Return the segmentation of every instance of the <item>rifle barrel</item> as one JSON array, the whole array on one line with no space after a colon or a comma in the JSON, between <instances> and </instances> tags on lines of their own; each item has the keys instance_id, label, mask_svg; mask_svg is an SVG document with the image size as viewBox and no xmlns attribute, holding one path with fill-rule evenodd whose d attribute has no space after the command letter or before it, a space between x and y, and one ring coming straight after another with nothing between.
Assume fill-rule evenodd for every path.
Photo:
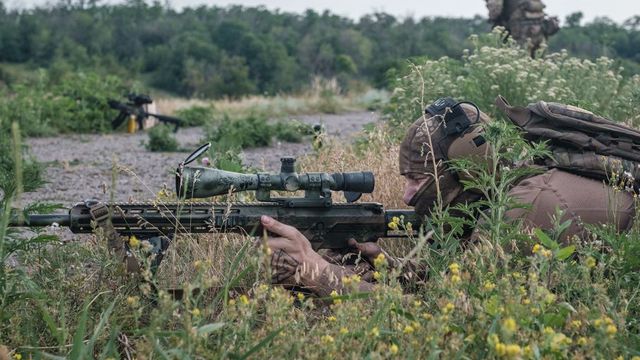
<instances>
[{"instance_id":1,"label":"rifle barrel","mask_svg":"<svg viewBox=\"0 0 640 360\"><path fill-rule=\"evenodd\" d=\"M70 226L70 219L69 214L32 214L25 218L19 218L15 217L11 219L9 226L15 227L28 226L40 227L49 226L55 223L61 226L67 227Z\"/></svg>"}]
</instances>

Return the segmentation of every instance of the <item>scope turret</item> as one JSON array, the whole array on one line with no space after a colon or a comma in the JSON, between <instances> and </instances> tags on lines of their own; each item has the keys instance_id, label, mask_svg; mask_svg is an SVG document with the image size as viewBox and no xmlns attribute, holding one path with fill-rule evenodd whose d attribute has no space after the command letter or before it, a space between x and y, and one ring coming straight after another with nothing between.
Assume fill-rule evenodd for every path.
<instances>
[{"instance_id":1,"label":"scope turret","mask_svg":"<svg viewBox=\"0 0 640 360\"><path fill-rule=\"evenodd\" d=\"M236 192L254 190L258 201L275 202L281 202L289 206L316 206L320 204L331 207L331 191L344 191L347 201L352 202L357 200L363 193L372 193L375 185L374 175L370 172L326 173L312 173L296 174L295 169L295 158L287 157L281 159L282 165L280 174L265 173L251 174L245 174L204 167L179 167L176 176L176 190L178 195L183 198L204 198ZM305 198L270 198L270 191L292 191L305 190Z\"/></svg>"}]
</instances>

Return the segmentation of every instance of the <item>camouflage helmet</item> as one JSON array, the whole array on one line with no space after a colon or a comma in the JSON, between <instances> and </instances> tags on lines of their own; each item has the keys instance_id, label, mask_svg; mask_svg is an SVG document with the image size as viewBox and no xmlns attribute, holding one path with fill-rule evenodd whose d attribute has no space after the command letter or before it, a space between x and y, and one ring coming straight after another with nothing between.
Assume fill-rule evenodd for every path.
<instances>
[{"instance_id":1,"label":"camouflage helmet","mask_svg":"<svg viewBox=\"0 0 640 360\"><path fill-rule=\"evenodd\" d=\"M401 175L417 180L428 179L416 194L409 205L414 206L418 213L427 214L432 206L437 202L438 189L444 206L459 202L459 198L463 193L463 187L460 181L462 174L457 174L447 169L446 161L466 157L475 157L487 161L489 148L484 138L482 124L490 122L489 116L479 110L474 104L465 102L460 103L450 98L445 98L437 101L428 107L424 114L410 126L400 147L399 160L399 166Z\"/></svg>"}]
</instances>

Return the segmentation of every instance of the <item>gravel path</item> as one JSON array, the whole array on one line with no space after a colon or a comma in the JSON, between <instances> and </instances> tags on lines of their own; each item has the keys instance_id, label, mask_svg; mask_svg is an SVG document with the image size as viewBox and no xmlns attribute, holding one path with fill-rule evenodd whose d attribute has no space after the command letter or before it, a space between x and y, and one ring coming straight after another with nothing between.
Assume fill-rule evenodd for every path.
<instances>
[{"instance_id":1,"label":"gravel path","mask_svg":"<svg viewBox=\"0 0 640 360\"><path fill-rule=\"evenodd\" d=\"M112 177L115 172L114 201L141 201L154 198L155 194L165 185L172 189L174 185L173 173L177 165L187 156L189 152L167 153L155 153L147 151L144 146L147 137L145 133L131 134L119 134L104 135L69 135L45 138L32 138L27 141L33 155L40 161L48 164L44 177L49 182L36 192L24 194L22 198L23 205L38 201L43 201L60 203L64 206L70 206L85 199L94 198L104 201L109 201L112 193ZM350 141L353 135L360 131L365 124L378 121L380 115L369 112L356 112L337 115L320 115L298 116L292 118L309 124L323 123L329 136L345 141ZM272 147L266 148L249 149L244 152L244 163L272 172L279 171L279 159L283 156L301 156L312 150L310 144L276 143ZM202 128L188 128L179 130L176 136L181 148L193 150L202 142ZM119 170L114 172L114 163Z\"/></svg>"}]
</instances>

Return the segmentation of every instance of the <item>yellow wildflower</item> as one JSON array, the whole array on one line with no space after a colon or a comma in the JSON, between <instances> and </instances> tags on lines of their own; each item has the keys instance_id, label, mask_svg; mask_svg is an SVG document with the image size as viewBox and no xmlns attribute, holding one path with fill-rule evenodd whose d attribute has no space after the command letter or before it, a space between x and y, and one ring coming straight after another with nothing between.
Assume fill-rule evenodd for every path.
<instances>
[{"instance_id":1,"label":"yellow wildflower","mask_svg":"<svg viewBox=\"0 0 640 360\"><path fill-rule=\"evenodd\" d=\"M333 322L337 321L337 318L334 316L330 316L326 319L329 321Z\"/></svg>"},{"instance_id":2,"label":"yellow wildflower","mask_svg":"<svg viewBox=\"0 0 640 360\"><path fill-rule=\"evenodd\" d=\"M528 298L523 298L522 300L522 304L525 305L529 305L531 302L532 301Z\"/></svg>"},{"instance_id":3,"label":"yellow wildflower","mask_svg":"<svg viewBox=\"0 0 640 360\"><path fill-rule=\"evenodd\" d=\"M556 299L556 295L550 292L546 294L544 299L545 303L549 304L553 303Z\"/></svg>"},{"instance_id":4,"label":"yellow wildflower","mask_svg":"<svg viewBox=\"0 0 640 360\"><path fill-rule=\"evenodd\" d=\"M543 249L541 245L539 244L535 244L532 249L532 253L536 254L537 253L542 249Z\"/></svg>"},{"instance_id":5,"label":"yellow wildflower","mask_svg":"<svg viewBox=\"0 0 640 360\"><path fill-rule=\"evenodd\" d=\"M597 264L596 259L590 256L585 260L586 267L587 266L589 268L594 268Z\"/></svg>"},{"instance_id":6,"label":"yellow wildflower","mask_svg":"<svg viewBox=\"0 0 640 360\"><path fill-rule=\"evenodd\" d=\"M516 358L521 356L522 351L520 346L516 344L507 344L506 347L505 351L507 356L512 358Z\"/></svg>"},{"instance_id":7,"label":"yellow wildflower","mask_svg":"<svg viewBox=\"0 0 640 360\"><path fill-rule=\"evenodd\" d=\"M303 293L299 292L298 292L296 296L298 297L296 298L300 301L303 301L305 299L305 295Z\"/></svg>"},{"instance_id":8,"label":"yellow wildflower","mask_svg":"<svg viewBox=\"0 0 640 360\"><path fill-rule=\"evenodd\" d=\"M382 253L380 253L374 260L374 267L377 268L387 264L385 255Z\"/></svg>"},{"instance_id":9,"label":"yellow wildflower","mask_svg":"<svg viewBox=\"0 0 640 360\"><path fill-rule=\"evenodd\" d=\"M381 275L380 272L376 271L373 273L373 277L375 280L379 280L381 279Z\"/></svg>"},{"instance_id":10,"label":"yellow wildflower","mask_svg":"<svg viewBox=\"0 0 640 360\"><path fill-rule=\"evenodd\" d=\"M577 340L577 344L581 346L583 346L587 344L588 342L587 338L585 337L581 337Z\"/></svg>"},{"instance_id":11,"label":"yellow wildflower","mask_svg":"<svg viewBox=\"0 0 640 360\"><path fill-rule=\"evenodd\" d=\"M545 334L550 335L555 334L555 330L554 332L553 328L549 327L544 327L543 331L544 333Z\"/></svg>"},{"instance_id":12,"label":"yellow wildflower","mask_svg":"<svg viewBox=\"0 0 640 360\"><path fill-rule=\"evenodd\" d=\"M541 312L539 308L535 307L536 308L531 309L531 314L535 316L540 315Z\"/></svg>"},{"instance_id":13,"label":"yellow wildflower","mask_svg":"<svg viewBox=\"0 0 640 360\"><path fill-rule=\"evenodd\" d=\"M245 295L244 294L240 296L239 299L242 304L247 305L249 304L249 298Z\"/></svg>"},{"instance_id":14,"label":"yellow wildflower","mask_svg":"<svg viewBox=\"0 0 640 360\"><path fill-rule=\"evenodd\" d=\"M458 264L454 262L449 265L449 269L452 274L459 274L459 268L460 270L459 264Z\"/></svg>"},{"instance_id":15,"label":"yellow wildflower","mask_svg":"<svg viewBox=\"0 0 640 360\"><path fill-rule=\"evenodd\" d=\"M228 304L232 306L236 304L236 303L235 299L229 299Z\"/></svg>"},{"instance_id":16,"label":"yellow wildflower","mask_svg":"<svg viewBox=\"0 0 640 360\"><path fill-rule=\"evenodd\" d=\"M533 355L533 351L530 345L526 345L523 351L525 356L530 357Z\"/></svg>"},{"instance_id":17,"label":"yellow wildflower","mask_svg":"<svg viewBox=\"0 0 640 360\"><path fill-rule=\"evenodd\" d=\"M529 274L529 279L534 282L538 280L538 276L537 274L532 272L532 273Z\"/></svg>"},{"instance_id":18,"label":"yellow wildflower","mask_svg":"<svg viewBox=\"0 0 640 360\"><path fill-rule=\"evenodd\" d=\"M447 303L443 309L443 311L446 315L447 314L453 311L455 308L454 304L450 303Z\"/></svg>"},{"instance_id":19,"label":"yellow wildflower","mask_svg":"<svg viewBox=\"0 0 640 360\"><path fill-rule=\"evenodd\" d=\"M140 241L135 235L131 235L129 239L129 246L132 248L136 248L140 246Z\"/></svg>"},{"instance_id":20,"label":"yellow wildflower","mask_svg":"<svg viewBox=\"0 0 640 360\"><path fill-rule=\"evenodd\" d=\"M377 327L373 327L370 331L371 336L376 337L378 337L380 335L379 328Z\"/></svg>"},{"instance_id":21,"label":"yellow wildflower","mask_svg":"<svg viewBox=\"0 0 640 360\"><path fill-rule=\"evenodd\" d=\"M519 272L515 272L511 274L514 279L518 280L522 278L522 274Z\"/></svg>"},{"instance_id":22,"label":"yellow wildflower","mask_svg":"<svg viewBox=\"0 0 640 360\"><path fill-rule=\"evenodd\" d=\"M576 328L580 328L582 325L582 321L578 320L575 320L571 321L571 327Z\"/></svg>"},{"instance_id":23,"label":"yellow wildflower","mask_svg":"<svg viewBox=\"0 0 640 360\"><path fill-rule=\"evenodd\" d=\"M399 349L397 345L395 344L391 344L391 346L389 348L390 353L394 355L398 353Z\"/></svg>"},{"instance_id":24,"label":"yellow wildflower","mask_svg":"<svg viewBox=\"0 0 640 360\"><path fill-rule=\"evenodd\" d=\"M544 257L549 258L553 255L551 250L550 250L545 249L541 251L541 255Z\"/></svg>"},{"instance_id":25,"label":"yellow wildflower","mask_svg":"<svg viewBox=\"0 0 640 360\"><path fill-rule=\"evenodd\" d=\"M485 280L483 287L485 291L491 291L495 289L496 285L490 281L488 279L486 282Z\"/></svg>"},{"instance_id":26,"label":"yellow wildflower","mask_svg":"<svg viewBox=\"0 0 640 360\"><path fill-rule=\"evenodd\" d=\"M460 283L461 281L461 279L459 275L455 274L453 275L452 275L450 279L451 281L454 285Z\"/></svg>"},{"instance_id":27,"label":"yellow wildflower","mask_svg":"<svg viewBox=\"0 0 640 360\"><path fill-rule=\"evenodd\" d=\"M570 344L571 344L572 340L562 333L555 333L551 339L550 345L552 350L556 351L561 349Z\"/></svg>"},{"instance_id":28,"label":"yellow wildflower","mask_svg":"<svg viewBox=\"0 0 640 360\"><path fill-rule=\"evenodd\" d=\"M191 314L195 317L196 317L200 316L201 312L198 308L195 308L191 310Z\"/></svg>"},{"instance_id":29,"label":"yellow wildflower","mask_svg":"<svg viewBox=\"0 0 640 360\"><path fill-rule=\"evenodd\" d=\"M612 336L616 334L617 332L617 327L614 325L607 325L606 329L606 333L610 336Z\"/></svg>"},{"instance_id":30,"label":"yellow wildflower","mask_svg":"<svg viewBox=\"0 0 640 360\"><path fill-rule=\"evenodd\" d=\"M422 317L426 320L430 320L434 317L429 313L426 312L422 314Z\"/></svg>"},{"instance_id":31,"label":"yellow wildflower","mask_svg":"<svg viewBox=\"0 0 640 360\"><path fill-rule=\"evenodd\" d=\"M139 297L137 296L131 296L127 297L127 304L131 307L137 307L139 304Z\"/></svg>"},{"instance_id":32,"label":"yellow wildflower","mask_svg":"<svg viewBox=\"0 0 640 360\"><path fill-rule=\"evenodd\" d=\"M506 354L506 346L504 343L498 342L497 342L494 347L496 352L498 356L505 356Z\"/></svg>"},{"instance_id":33,"label":"yellow wildflower","mask_svg":"<svg viewBox=\"0 0 640 360\"><path fill-rule=\"evenodd\" d=\"M22 355L18 353L17 353L13 355L13 358L16 360L20 360L22 359Z\"/></svg>"},{"instance_id":34,"label":"yellow wildflower","mask_svg":"<svg viewBox=\"0 0 640 360\"><path fill-rule=\"evenodd\" d=\"M398 217L393 217L391 221L391 222L388 223L388 227L392 230L398 230L401 223L401 219Z\"/></svg>"},{"instance_id":35,"label":"yellow wildflower","mask_svg":"<svg viewBox=\"0 0 640 360\"><path fill-rule=\"evenodd\" d=\"M333 299L333 303L335 304L339 304L343 301L341 299L337 299L337 298L339 295L336 290L333 290L330 294L330 295Z\"/></svg>"},{"instance_id":36,"label":"yellow wildflower","mask_svg":"<svg viewBox=\"0 0 640 360\"><path fill-rule=\"evenodd\" d=\"M513 333L517 330L517 326L516 321L511 317L507 317L509 318L504 319L502 323L502 325L503 329L509 333Z\"/></svg>"},{"instance_id":37,"label":"yellow wildflower","mask_svg":"<svg viewBox=\"0 0 640 360\"><path fill-rule=\"evenodd\" d=\"M340 334L344 335L350 332L349 331L346 327L341 327L339 331L340 333Z\"/></svg>"},{"instance_id":38,"label":"yellow wildflower","mask_svg":"<svg viewBox=\"0 0 640 360\"><path fill-rule=\"evenodd\" d=\"M403 331L406 334L412 334L414 331L415 330L411 325L407 325L407 327L406 325Z\"/></svg>"},{"instance_id":39,"label":"yellow wildflower","mask_svg":"<svg viewBox=\"0 0 640 360\"><path fill-rule=\"evenodd\" d=\"M522 284L519 288L519 291L521 295L526 295L527 291L525 287L526 286L522 286Z\"/></svg>"},{"instance_id":40,"label":"yellow wildflower","mask_svg":"<svg viewBox=\"0 0 640 360\"><path fill-rule=\"evenodd\" d=\"M334 342L334 338L332 336L328 335L323 335L321 338L321 342L324 344L329 344Z\"/></svg>"}]
</instances>

